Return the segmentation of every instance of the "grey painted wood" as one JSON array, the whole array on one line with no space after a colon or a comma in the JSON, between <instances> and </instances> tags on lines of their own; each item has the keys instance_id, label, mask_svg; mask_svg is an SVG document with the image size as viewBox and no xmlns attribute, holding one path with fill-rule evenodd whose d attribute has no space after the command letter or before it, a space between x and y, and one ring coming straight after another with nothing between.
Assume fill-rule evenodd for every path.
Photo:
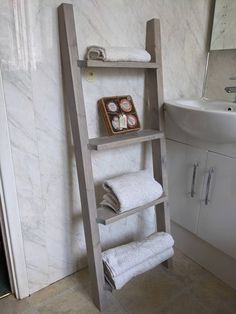
<instances>
[{"instance_id":1,"label":"grey painted wood","mask_svg":"<svg viewBox=\"0 0 236 314\"><path fill-rule=\"evenodd\" d=\"M136 69L140 68L142 69L157 68L160 66L155 62L132 62L128 61L124 62L119 61L113 62L104 61L88 60L78 60L78 66L82 68L85 67L90 67L109 68L132 68Z\"/></svg>"},{"instance_id":2,"label":"grey painted wood","mask_svg":"<svg viewBox=\"0 0 236 314\"><path fill-rule=\"evenodd\" d=\"M127 217L145 209L149 208L153 206L161 203L167 200L167 198L166 196L162 196L162 197L144 205L119 214L117 214L111 209L103 207L99 208L98 209L98 213L97 222L101 224L106 225L113 223L119 220Z\"/></svg>"},{"instance_id":3,"label":"grey painted wood","mask_svg":"<svg viewBox=\"0 0 236 314\"><path fill-rule=\"evenodd\" d=\"M163 132L160 132L156 130L147 129L136 132L131 132L127 134L113 136L109 136L101 137L90 139L89 140L88 148L91 150L102 150L120 147L122 146L134 144L152 140L157 139L163 138L164 136Z\"/></svg>"},{"instance_id":4,"label":"grey painted wood","mask_svg":"<svg viewBox=\"0 0 236 314\"><path fill-rule=\"evenodd\" d=\"M59 29L61 54L64 92L65 103L69 112L74 145L77 170L80 192L84 227L89 268L92 292L92 296L95 304L100 310L104 308L106 303L105 285L104 278L99 231L96 220L97 213L93 177L90 152L87 147L88 143L88 135L86 117L83 97L82 82L80 70L77 66L78 54L77 42L74 19L73 8L72 4L63 4L58 7Z\"/></svg>"},{"instance_id":5,"label":"grey painted wood","mask_svg":"<svg viewBox=\"0 0 236 314\"><path fill-rule=\"evenodd\" d=\"M150 120L152 130L145 130L135 133L114 137L110 137L98 138L89 140L87 126L83 94L81 73L78 64L79 60L75 27L74 20L73 8L71 4L62 4L58 9L60 43L62 63L63 82L65 102L69 113L74 145L82 208L82 213L84 226L89 268L91 278L92 294L94 302L101 311L106 306L106 292L102 262L100 238L97 222L107 224L114 222L156 204L157 224L158 231L170 231L167 195L161 198L143 206L134 209L128 212L118 215L109 210L98 210L99 215L97 218L97 212L92 169L90 148L98 150L117 147L129 144L137 143L152 140L154 177L163 184L165 193L167 193L167 185L166 162L165 140L163 136L163 114L162 110L163 102L163 95L160 40L160 27L159 20L154 19L147 23L147 49L151 54L152 58L151 63L123 62L110 63L94 61L84 62L79 64L80 66L103 67L138 68L145 68L147 77L148 97L149 106L151 113ZM170 259L166 265L169 266ZM157 70L157 63L159 66Z\"/></svg>"},{"instance_id":6,"label":"grey painted wood","mask_svg":"<svg viewBox=\"0 0 236 314\"><path fill-rule=\"evenodd\" d=\"M151 62L157 62L160 68L147 71L146 74L146 86L148 98L148 106L150 110L150 127L157 130L164 131L163 90L162 64L161 43L160 19L153 19L147 22L146 37L146 50L151 54ZM160 141L156 140L152 141L153 168L154 174L154 178L162 184L165 193L168 197L167 163L166 148L165 138L162 138ZM156 206L157 230L160 231L165 231L170 233L170 218L168 201ZM169 260L163 263L167 267L171 267L172 261L170 258Z\"/></svg>"}]
</instances>

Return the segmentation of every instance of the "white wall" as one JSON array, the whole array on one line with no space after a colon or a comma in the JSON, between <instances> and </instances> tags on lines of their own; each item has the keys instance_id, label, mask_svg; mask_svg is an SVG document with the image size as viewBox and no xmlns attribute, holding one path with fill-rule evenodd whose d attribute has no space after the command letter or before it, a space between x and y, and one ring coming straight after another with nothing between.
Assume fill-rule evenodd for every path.
<instances>
[{"instance_id":1,"label":"white wall","mask_svg":"<svg viewBox=\"0 0 236 314\"><path fill-rule=\"evenodd\" d=\"M0 14L0 55L3 84L14 169L23 236L24 251L26 260L30 293L36 291L86 265L86 254L75 166L68 121L63 102L57 22L57 7L62 1L52 0L16 1L2 0ZM82 59L87 45L91 44L145 47L145 24L147 20L156 17L161 19L162 33L164 79L164 89L165 99L184 97L200 97L202 88L206 56L206 46L210 0L164 0L131 0L74 0L69 2L74 4L80 55ZM90 82L83 79L90 137L94 137L105 132L98 114L96 102L102 96L125 94L132 95L142 122L145 112L143 105L143 73L139 70L126 71L120 70L96 70L96 81ZM150 154L142 149L140 144L103 153L97 152L93 154L94 175L99 195L101 189L99 185L104 178L133 170L137 170L145 166L149 167ZM105 247L150 233L155 228L152 210L106 227L101 227L102 240Z\"/></svg>"}]
</instances>

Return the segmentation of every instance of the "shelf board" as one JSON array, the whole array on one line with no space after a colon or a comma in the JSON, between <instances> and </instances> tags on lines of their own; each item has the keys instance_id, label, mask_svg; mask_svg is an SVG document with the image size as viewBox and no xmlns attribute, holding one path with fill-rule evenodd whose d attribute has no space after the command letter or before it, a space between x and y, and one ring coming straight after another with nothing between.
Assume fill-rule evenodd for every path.
<instances>
[{"instance_id":1,"label":"shelf board","mask_svg":"<svg viewBox=\"0 0 236 314\"><path fill-rule=\"evenodd\" d=\"M164 137L164 133L156 130L150 129L146 129L139 131L135 132L131 132L126 134L110 136L101 137L89 139L88 149L92 150L101 150L110 149L127 145L149 141L162 138Z\"/></svg>"},{"instance_id":2,"label":"shelf board","mask_svg":"<svg viewBox=\"0 0 236 314\"><path fill-rule=\"evenodd\" d=\"M101 224L106 225L113 223L121 219L125 218L138 212L151 207L167 201L167 196L164 195L159 198L155 200L144 205L119 214L116 213L111 209L107 207L101 207L97 209L98 216L97 217L97 223Z\"/></svg>"},{"instance_id":3,"label":"shelf board","mask_svg":"<svg viewBox=\"0 0 236 314\"><path fill-rule=\"evenodd\" d=\"M100 68L132 68L136 69L140 68L145 69L155 69L159 68L159 65L155 62L146 62L122 61L111 62L109 61L86 60L78 60L78 66L81 68L89 67Z\"/></svg>"}]
</instances>

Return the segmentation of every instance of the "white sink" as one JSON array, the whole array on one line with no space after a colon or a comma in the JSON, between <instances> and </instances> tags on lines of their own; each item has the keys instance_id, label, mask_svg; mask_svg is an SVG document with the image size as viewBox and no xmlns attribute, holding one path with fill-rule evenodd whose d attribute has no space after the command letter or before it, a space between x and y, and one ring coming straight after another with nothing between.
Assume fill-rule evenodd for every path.
<instances>
[{"instance_id":1,"label":"white sink","mask_svg":"<svg viewBox=\"0 0 236 314\"><path fill-rule=\"evenodd\" d=\"M176 123L181 129L190 135L199 139L216 143L236 143L236 103L220 101L180 99L178 100L166 101L165 106L165 110L170 119Z\"/></svg>"}]
</instances>

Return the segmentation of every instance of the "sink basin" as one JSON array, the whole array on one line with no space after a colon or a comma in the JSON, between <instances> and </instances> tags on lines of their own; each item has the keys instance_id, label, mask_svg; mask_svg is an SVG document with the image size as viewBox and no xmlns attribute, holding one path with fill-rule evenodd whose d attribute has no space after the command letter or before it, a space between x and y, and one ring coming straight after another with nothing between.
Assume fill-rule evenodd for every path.
<instances>
[{"instance_id":1,"label":"sink basin","mask_svg":"<svg viewBox=\"0 0 236 314\"><path fill-rule=\"evenodd\" d=\"M236 104L231 102L218 101L185 99L178 99L180 100L166 101L165 106L166 115L184 131L190 135L201 140L217 143L236 143Z\"/></svg>"}]
</instances>

